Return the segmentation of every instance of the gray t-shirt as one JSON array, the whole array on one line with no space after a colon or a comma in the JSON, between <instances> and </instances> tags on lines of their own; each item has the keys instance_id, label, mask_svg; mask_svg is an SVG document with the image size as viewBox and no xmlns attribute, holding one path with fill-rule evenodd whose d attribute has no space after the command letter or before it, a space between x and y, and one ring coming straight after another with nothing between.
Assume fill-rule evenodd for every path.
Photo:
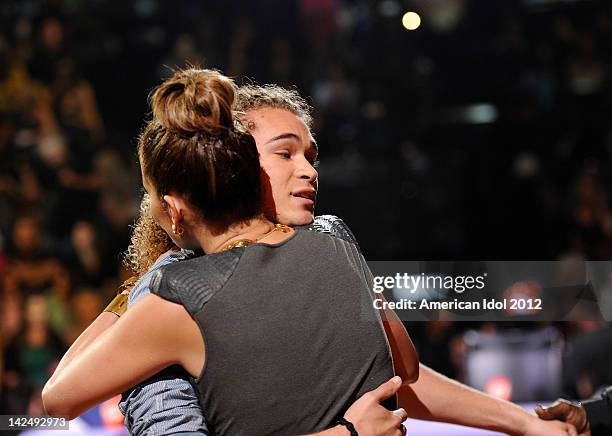
<instances>
[{"instance_id":1,"label":"gray t-shirt","mask_svg":"<svg viewBox=\"0 0 612 436\"><path fill-rule=\"evenodd\" d=\"M185 373L181 375L175 372L173 378L171 373L144 382L124 393L119 407L125 418L125 425L132 435L139 436L152 436L163 435L181 432L199 432L203 434L208 434L207 427L203 413L200 407L196 391ZM157 261L140 279L131 292L128 301L128 307L132 307L142 298L150 293L150 281L156 271L163 266L193 257L193 252L183 250L177 252L173 252ZM351 242L357 247L357 241L348 227L340 218L330 215L317 216L312 224L304 228L322 233L326 233Z\"/></svg>"},{"instance_id":2,"label":"gray t-shirt","mask_svg":"<svg viewBox=\"0 0 612 436\"><path fill-rule=\"evenodd\" d=\"M301 434L331 427L355 400L393 375L391 356L380 318L373 306L372 276L357 246L344 238L298 229L292 237L278 244L258 244L191 259L164 267L156 272L151 282L151 292L184 306L200 327L206 346L206 365L196 383L201 404L209 424L217 435L270 435ZM395 407L394 397L384 405Z\"/></svg>"}]
</instances>

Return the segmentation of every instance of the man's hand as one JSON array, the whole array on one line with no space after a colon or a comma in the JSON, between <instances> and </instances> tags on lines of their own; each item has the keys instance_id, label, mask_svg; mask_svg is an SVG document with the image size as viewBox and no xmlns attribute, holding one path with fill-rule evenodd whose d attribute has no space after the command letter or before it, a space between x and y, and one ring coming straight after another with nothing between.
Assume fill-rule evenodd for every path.
<instances>
[{"instance_id":1,"label":"man's hand","mask_svg":"<svg viewBox=\"0 0 612 436\"><path fill-rule=\"evenodd\" d=\"M360 436L400 436L406 433L401 423L406 420L407 414L404 409L399 409L392 412L380 405L380 402L396 394L402 384L401 378L396 376L384 383L374 390L366 393L354 403L347 411L344 418L351 422Z\"/></svg>"},{"instance_id":2,"label":"man's hand","mask_svg":"<svg viewBox=\"0 0 612 436\"><path fill-rule=\"evenodd\" d=\"M560 399L551 405L545 408L541 406L536 406L535 411L539 418L546 421L555 420L559 420L573 425L581 436L589 436L591 435L589 423L585 409L581 406L572 403L564 399Z\"/></svg>"}]
</instances>

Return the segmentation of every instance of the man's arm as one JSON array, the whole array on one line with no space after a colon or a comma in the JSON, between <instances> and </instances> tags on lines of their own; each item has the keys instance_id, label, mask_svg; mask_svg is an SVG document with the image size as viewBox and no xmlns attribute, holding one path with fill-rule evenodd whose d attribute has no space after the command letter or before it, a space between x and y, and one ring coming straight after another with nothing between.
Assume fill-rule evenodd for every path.
<instances>
[{"instance_id":1,"label":"man's arm","mask_svg":"<svg viewBox=\"0 0 612 436\"><path fill-rule=\"evenodd\" d=\"M393 310L385 309L379 311L391 349L396 374L402 377L404 381L398 393L399 405L407 410L412 418L439 421L509 433L513 435L538 436L577 435L573 426L557 422L544 423L516 405L490 396L449 379L418 363L418 356L405 328ZM356 239L348 227L340 218L332 216L318 216L312 226L314 230L331 233L358 246ZM380 293L377 298L385 299Z\"/></svg>"},{"instance_id":2,"label":"man's arm","mask_svg":"<svg viewBox=\"0 0 612 436\"><path fill-rule=\"evenodd\" d=\"M399 405L408 411L409 417L426 420L440 421L497 431L513 435L536 436L578 435L573 426L556 421L546 422L540 420L515 404L488 395L446 377L421 364L418 381L409 387L403 386L398 395Z\"/></svg>"},{"instance_id":3,"label":"man's arm","mask_svg":"<svg viewBox=\"0 0 612 436\"><path fill-rule=\"evenodd\" d=\"M574 429L558 422L552 422L547 425L515 404L488 395L445 377L418 363L418 357L410 339L402 323L393 310L386 309L380 311L391 349L396 373L405 380L398 393L399 405L407 410L411 418L446 422L520 435L544 436L576 434ZM457 407L458 403L470 407Z\"/></svg>"}]
</instances>

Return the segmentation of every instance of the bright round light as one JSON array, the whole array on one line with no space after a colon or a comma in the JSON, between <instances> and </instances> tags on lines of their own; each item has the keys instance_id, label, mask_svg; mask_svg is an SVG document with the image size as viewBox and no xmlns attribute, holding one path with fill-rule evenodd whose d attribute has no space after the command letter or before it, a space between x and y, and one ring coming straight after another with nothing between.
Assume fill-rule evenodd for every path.
<instances>
[{"instance_id":1,"label":"bright round light","mask_svg":"<svg viewBox=\"0 0 612 436\"><path fill-rule=\"evenodd\" d=\"M413 12L408 12L403 15L402 19L402 23L404 27L408 30L415 30L419 27L421 23L421 19L419 15L417 13Z\"/></svg>"}]
</instances>

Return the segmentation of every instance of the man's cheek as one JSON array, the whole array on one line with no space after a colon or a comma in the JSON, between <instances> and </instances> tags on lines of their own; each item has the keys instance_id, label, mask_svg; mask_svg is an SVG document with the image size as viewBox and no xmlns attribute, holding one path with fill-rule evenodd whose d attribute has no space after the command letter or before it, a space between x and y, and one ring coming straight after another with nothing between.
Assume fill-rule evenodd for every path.
<instances>
[{"instance_id":1,"label":"man's cheek","mask_svg":"<svg viewBox=\"0 0 612 436\"><path fill-rule=\"evenodd\" d=\"M274 190L267 172L262 168L260 172L261 184L262 198L265 217L274 222L278 222L276 202L274 196Z\"/></svg>"}]
</instances>

